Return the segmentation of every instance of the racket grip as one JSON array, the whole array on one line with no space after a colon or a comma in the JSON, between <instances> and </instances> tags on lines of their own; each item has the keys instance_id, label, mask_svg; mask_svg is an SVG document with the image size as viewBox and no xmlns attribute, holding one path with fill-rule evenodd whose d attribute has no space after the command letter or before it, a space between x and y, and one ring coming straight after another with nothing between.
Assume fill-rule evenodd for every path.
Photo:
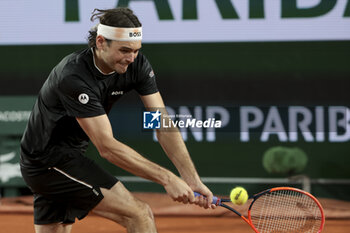
<instances>
[{"instance_id":1,"label":"racket grip","mask_svg":"<svg viewBox=\"0 0 350 233\"><path fill-rule=\"evenodd\" d=\"M221 199L215 196L213 196L212 204L219 205L221 204ZM194 196L196 197L201 196L203 195L197 192L194 192Z\"/></svg>"}]
</instances>

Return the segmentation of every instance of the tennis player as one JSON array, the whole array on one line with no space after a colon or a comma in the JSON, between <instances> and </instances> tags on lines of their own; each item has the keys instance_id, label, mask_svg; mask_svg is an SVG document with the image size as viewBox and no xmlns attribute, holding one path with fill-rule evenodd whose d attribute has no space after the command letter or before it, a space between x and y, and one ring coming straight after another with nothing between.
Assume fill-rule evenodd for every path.
<instances>
[{"instance_id":1,"label":"tennis player","mask_svg":"<svg viewBox=\"0 0 350 233\"><path fill-rule=\"evenodd\" d=\"M136 90L146 108L156 107L164 108L164 103L156 85L154 72L146 57L141 53L142 25L130 9L124 8L101 10L96 9L93 13L91 20L99 19L99 24L89 32L89 48L68 55L52 70L39 93L21 142L21 170L24 179L34 194L34 224L37 233L56 232L70 232L75 218L82 219L91 211L98 215L112 220L126 227L128 232L156 232L156 228L151 210L147 204L135 198L117 179L84 155L90 139L93 142L101 156L117 166L139 176L161 184L173 200L185 203L193 203L206 208L215 208L211 203L212 193L201 181L179 132L175 133L157 132L159 142L167 155L179 171L181 178L164 168L148 160L131 148L114 138L110 122L107 115L113 104L123 95L132 90ZM193 191L200 192L209 198L194 197Z\"/></svg>"}]
</instances>

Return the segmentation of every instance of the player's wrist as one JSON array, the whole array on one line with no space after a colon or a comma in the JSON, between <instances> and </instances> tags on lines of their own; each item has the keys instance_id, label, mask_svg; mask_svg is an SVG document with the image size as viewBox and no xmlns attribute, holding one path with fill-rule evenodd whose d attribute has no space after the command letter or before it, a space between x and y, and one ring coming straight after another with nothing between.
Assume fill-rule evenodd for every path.
<instances>
[{"instance_id":1,"label":"player's wrist","mask_svg":"<svg viewBox=\"0 0 350 233\"><path fill-rule=\"evenodd\" d=\"M167 170L165 170L165 171L160 177L159 175L160 180L160 184L165 187L166 186L167 186L172 183L173 183L173 182L176 177L176 175L171 172Z\"/></svg>"},{"instance_id":2,"label":"player's wrist","mask_svg":"<svg viewBox=\"0 0 350 233\"><path fill-rule=\"evenodd\" d=\"M196 187L200 185L201 183L202 185L202 180L201 182L200 178L196 172L195 174L185 175L181 174L181 178L192 188L192 187Z\"/></svg>"}]
</instances>

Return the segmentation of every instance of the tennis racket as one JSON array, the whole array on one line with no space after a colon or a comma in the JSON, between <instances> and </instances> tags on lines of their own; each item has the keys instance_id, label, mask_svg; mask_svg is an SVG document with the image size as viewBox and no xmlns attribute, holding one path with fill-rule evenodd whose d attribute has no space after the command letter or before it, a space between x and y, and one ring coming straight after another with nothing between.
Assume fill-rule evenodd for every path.
<instances>
[{"instance_id":1,"label":"tennis racket","mask_svg":"<svg viewBox=\"0 0 350 233\"><path fill-rule=\"evenodd\" d=\"M302 190L289 187L276 187L261 192L253 196L248 211L247 218L237 211L223 202L231 202L231 199L221 199L214 196L212 203L230 210L242 218L245 222L249 224L256 233L320 233L323 229L325 221L325 218L322 206L314 196ZM195 192L195 196L200 196L201 194Z\"/></svg>"}]
</instances>

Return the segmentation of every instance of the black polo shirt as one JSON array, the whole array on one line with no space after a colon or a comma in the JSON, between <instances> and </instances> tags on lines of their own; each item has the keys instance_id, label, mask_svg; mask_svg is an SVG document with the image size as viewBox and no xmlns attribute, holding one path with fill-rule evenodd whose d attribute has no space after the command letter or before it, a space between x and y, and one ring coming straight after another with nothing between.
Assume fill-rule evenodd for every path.
<instances>
[{"instance_id":1,"label":"black polo shirt","mask_svg":"<svg viewBox=\"0 0 350 233\"><path fill-rule=\"evenodd\" d=\"M144 55L140 52L137 57L124 74L115 73L107 75L102 74L96 67L94 63L92 49L85 49L85 50L73 53L67 56L55 67L54 67L39 93L37 100L34 106L21 142L21 166L33 171L38 171L46 168L59 159L59 154L64 153L70 150L78 150L85 152L88 146L89 138L81 128L75 118L79 118L90 117L108 114L112 106L121 96L134 89L141 95L146 95L156 93L157 89L154 73L150 64Z\"/></svg>"}]
</instances>

